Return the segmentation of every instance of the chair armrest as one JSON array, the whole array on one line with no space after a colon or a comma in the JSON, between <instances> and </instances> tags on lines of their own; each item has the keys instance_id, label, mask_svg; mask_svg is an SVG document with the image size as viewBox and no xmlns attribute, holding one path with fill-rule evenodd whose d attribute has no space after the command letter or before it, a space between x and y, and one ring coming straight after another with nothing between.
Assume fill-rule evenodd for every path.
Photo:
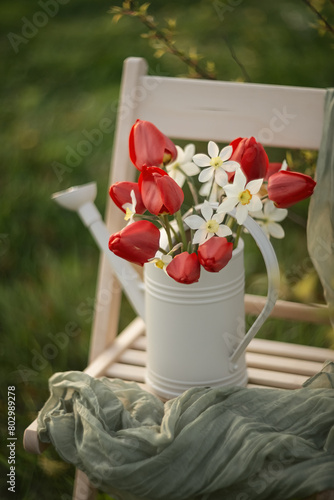
<instances>
[{"instance_id":1,"label":"chair armrest","mask_svg":"<svg viewBox=\"0 0 334 500\"><path fill-rule=\"evenodd\" d=\"M37 418L24 430L23 443L24 449L28 452L34 454L41 454L49 445L49 443L43 443L39 440L37 430Z\"/></svg>"}]
</instances>

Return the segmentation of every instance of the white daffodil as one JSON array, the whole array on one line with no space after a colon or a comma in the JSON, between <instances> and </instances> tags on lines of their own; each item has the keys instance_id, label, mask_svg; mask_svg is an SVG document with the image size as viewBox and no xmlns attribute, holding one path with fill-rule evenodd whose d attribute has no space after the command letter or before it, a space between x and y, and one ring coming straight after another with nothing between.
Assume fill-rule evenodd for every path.
<instances>
[{"instance_id":1,"label":"white daffodil","mask_svg":"<svg viewBox=\"0 0 334 500\"><path fill-rule=\"evenodd\" d=\"M226 195L226 197L219 206L217 210L218 213L226 213L236 207L236 219L238 224L242 224L246 219L249 211L259 211L262 207L262 202L256 194L260 190L263 180L264 179L258 179L247 182L246 177L241 168L236 170L235 176L232 184L228 184L223 187Z\"/></svg>"},{"instance_id":2,"label":"white daffodil","mask_svg":"<svg viewBox=\"0 0 334 500\"><path fill-rule=\"evenodd\" d=\"M166 169L170 177L172 177L177 184L182 187L185 181L187 176L193 176L199 174L200 170L196 164L192 160L195 152L195 148L194 144L189 144L185 146L184 150L180 147L176 145L177 153L177 157L175 161L167 165Z\"/></svg>"},{"instance_id":3,"label":"white daffodil","mask_svg":"<svg viewBox=\"0 0 334 500\"><path fill-rule=\"evenodd\" d=\"M157 251L157 252L154 258L148 261L154 263L154 265L158 268L164 270L166 273L166 268L168 265L172 260L172 256L168 254L167 255L162 253L161 251Z\"/></svg>"},{"instance_id":4,"label":"white daffodil","mask_svg":"<svg viewBox=\"0 0 334 500\"><path fill-rule=\"evenodd\" d=\"M214 179L217 184L222 187L228 182L228 177L227 172L235 172L240 166L239 162L232 161L228 161L232 154L233 150L232 146L226 146L219 152L218 146L215 142L211 141L208 144L208 155L204 154L196 154L193 158L194 163L201 168L208 167L201 171L199 178L199 182L205 182Z\"/></svg>"},{"instance_id":5,"label":"white daffodil","mask_svg":"<svg viewBox=\"0 0 334 500\"><path fill-rule=\"evenodd\" d=\"M129 224L133 222L133 218L136 213L136 206L137 202L134 190L131 190L130 194L131 198L131 203L129 202L122 205L122 207L125 211L125 214L124 219L129 222L127 223Z\"/></svg>"},{"instance_id":6,"label":"white daffodil","mask_svg":"<svg viewBox=\"0 0 334 500\"><path fill-rule=\"evenodd\" d=\"M283 221L286 217L288 213L288 209L283 209L277 208L271 200L267 200L264 204L263 211L253 212L251 213L252 217L256 219L258 223L262 228L268 237L273 236L272 237L280 239L284 237L285 233L283 227L277 223Z\"/></svg>"},{"instance_id":7,"label":"white daffodil","mask_svg":"<svg viewBox=\"0 0 334 500\"><path fill-rule=\"evenodd\" d=\"M214 183L212 187L212 181L208 181L210 182L203 183L201 186L199 190L199 194L210 202L217 202L220 198L221 194L222 195L223 191L222 187L218 186L218 184Z\"/></svg>"},{"instance_id":8,"label":"white daffodil","mask_svg":"<svg viewBox=\"0 0 334 500\"><path fill-rule=\"evenodd\" d=\"M220 237L224 237L232 234L231 229L227 226L221 223L225 215L226 214L217 214L213 215L213 209L209 202L205 201L201 207L201 211L203 218L198 215L193 215L186 217L184 221L191 229L196 230L193 240L193 244L201 244L203 243L215 235Z\"/></svg>"}]
</instances>

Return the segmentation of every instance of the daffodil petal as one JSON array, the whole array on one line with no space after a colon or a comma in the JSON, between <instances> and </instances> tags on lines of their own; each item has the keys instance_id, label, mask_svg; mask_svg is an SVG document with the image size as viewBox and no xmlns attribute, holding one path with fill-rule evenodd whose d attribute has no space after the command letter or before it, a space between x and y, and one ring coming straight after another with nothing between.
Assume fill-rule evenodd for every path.
<instances>
[{"instance_id":1,"label":"daffodil petal","mask_svg":"<svg viewBox=\"0 0 334 500\"><path fill-rule=\"evenodd\" d=\"M203 170L202 170L198 178L199 181L201 182L205 182L209 181L212 177L214 172L214 167L211 166L207 168Z\"/></svg>"},{"instance_id":2,"label":"daffodil petal","mask_svg":"<svg viewBox=\"0 0 334 500\"><path fill-rule=\"evenodd\" d=\"M201 207L201 212L203 216L206 221L210 220L212 218L213 210L210 204L206 200Z\"/></svg>"},{"instance_id":3,"label":"daffodil petal","mask_svg":"<svg viewBox=\"0 0 334 500\"><path fill-rule=\"evenodd\" d=\"M230 228L228 226L224 225L220 225L216 234L220 237L225 237L232 234L232 232Z\"/></svg>"},{"instance_id":4,"label":"daffodil petal","mask_svg":"<svg viewBox=\"0 0 334 500\"><path fill-rule=\"evenodd\" d=\"M219 213L225 212L224 213L228 212L234 208L237 204L238 202L238 198L236 197L232 197L228 198L225 198L219 206L217 210L218 214Z\"/></svg>"},{"instance_id":5,"label":"daffodil petal","mask_svg":"<svg viewBox=\"0 0 334 500\"><path fill-rule=\"evenodd\" d=\"M218 185L222 187L227 184L228 180L228 177L224 169L222 168L218 168L215 173L215 181Z\"/></svg>"},{"instance_id":6,"label":"daffodil petal","mask_svg":"<svg viewBox=\"0 0 334 500\"><path fill-rule=\"evenodd\" d=\"M246 183L246 177L241 168L238 168L235 173L233 184L238 190L238 192L243 191L245 187Z\"/></svg>"},{"instance_id":7,"label":"daffodil petal","mask_svg":"<svg viewBox=\"0 0 334 500\"><path fill-rule=\"evenodd\" d=\"M225 170L225 171L230 172L234 172L238 169L240 168L240 164L238 162L234 161L230 160L232 161L228 161L224 162L223 166Z\"/></svg>"},{"instance_id":8,"label":"daffodil petal","mask_svg":"<svg viewBox=\"0 0 334 500\"><path fill-rule=\"evenodd\" d=\"M236 219L239 225L243 224L243 221L244 223L246 219L248 214L248 210L247 205L243 205L240 203L239 203L236 210Z\"/></svg>"},{"instance_id":9,"label":"daffodil petal","mask_svg":"<svg viewBox=\"0 0 334 500\"><path fill-rule=\"evenodd\" d=\"M275 207L275 211L273 212L272 213L270 219L275 222L280 222L284 220L287 216L288 214L288 210L286 209L280 209Z\"/></svg>"},{"instance_id":10,"label":"daffodil petal","mask_svg":"<svg viewBox=\"0 0 334 500\"><path fill-rule=\"evenodd\" d=\"M269 222L267 225L269 234L275 238L280 239L284 238L285 234L283 227L275 222Z\"/></svg>"},{"instance_id":11,"label":"daffodil petal","mask_svg":"<svg viewBox=\"0 0 334 500\"><path fill-rule=\"evenodd\" d=\"M191 143L189 144L187 144L184 149L184 162L188 162L191 161L195 153L195 145Z\"/></svg>"},{"instance_id":12,"label":"daffodil petal","mask_svg":"<svg viewBox=\"0 0 334 500\"><path fill-rule=\"evenodd\" d=\"M194 154L193 159L194 163L200 167L202 167L209 166L211 160L209 156L205 154L200 153L195 155Z\"/></svg>"},{"instance_id":13,"label":"daffodil petal","mask_svg":"<svg viewBox=\"0 0 334 500\"><path fill-rule=\"evenodd\" d=\"M254 195L251 199L247 205L247 210L254 212L258 211L262 209L262 202L261 200L258 196Z\"/></svg>"},{"instance_id":14,"label":"daffodil petal","mask_svg":"<svg viewBox=\"0 0 334 500\"><path fill-rule=\"evenodd\" d=\"M216 143L212 141L209 141L208 146L208 153L211 158L213 158L218 157L219 153L219 149Z\"/></svg>"},{"instance_id":15,"label":"daffodil petal","mask_svg":"<svg viewBox=\"0 0 334 500\"><path fill-rule=\"evenodd\" d=\"M195 163L191 162L187 162L182 165L182 169L186 175L191 176L197 175L200 173L200 169L199 168Z\"/></svg>"},{"instance_id":16,"label":"daffodil petal","mask_svg":"<svg viewBox=\"0 0 334 500\"><path fill-rule=\"evenodd\" d=\"M251 181L247 184L246 189L248 189L252 195L257 194L260 189L262 185L263 181L263 179L256 179Z\"/></svg>"},{"instance_id":17,"label":"daffodil petal","mask_svg":"<svg viewBox=\"0 0 334 500\"><path fill-rule=\"evenodd\" d=\"M198 229L195 233L193 239L193 244L200 244L204 242L206 238L207 232L205 229Z\"/></svg>"},{"instance_id":18,"label":"daffodil petal","mask_svg":"<svg viewBox=\"0 0 334 500\"><path fill-rule=\"evenodd\" d=\"M238 198L240 191L234 184L228 184L223 187L223 188L225 192L228 197L234 197Z\"/></svg>"},{"instance_id":19,"label":"daffodil petal","mask_svg":"<svg viewBox=\"0 0 334 500\"><path fill-rule=\"evenodd\" d=\"M230 158L232 154L233 150L232 146L228 145L229 146L224 147L219 154L219 156L222 160L224 162Z\"/></svg>"},{"instance_id":20,"label":"daffodil petal","mask_svg":"<svg viewBox=\"0 0 334 500\"><path fill-rule=\"evenodd\" d=\"M184 221L190 229L198 229L206 222L200 216L196 215L191 215L187 217L186 217Z\"/></svg>"}]
</instances>

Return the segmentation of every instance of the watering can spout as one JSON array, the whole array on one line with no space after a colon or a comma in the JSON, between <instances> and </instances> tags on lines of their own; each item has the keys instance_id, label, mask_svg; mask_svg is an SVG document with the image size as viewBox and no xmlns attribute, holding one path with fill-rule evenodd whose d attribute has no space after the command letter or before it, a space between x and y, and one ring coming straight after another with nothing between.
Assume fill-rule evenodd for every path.
<instances>
[{"instance_id":1,"label":"watering can spout","mask_svg":"<svg viewBox=\"0 0 334 500\"><path fill-rule=\"evenodd\" d=\"M58 204L64 208L77 212L83 222L89 229L97 244L103 252L129 300L137 314L143 318L145 309L144 302L144 290L142 281L139 275L130 263L112 253L109 249L108 244L110 235L106 226L102 219L101 215L94 202L97 192L96 183L92 182L84 185L72 187L66 190L52 194L52 199Z\"/></svg>"}]
</instances>

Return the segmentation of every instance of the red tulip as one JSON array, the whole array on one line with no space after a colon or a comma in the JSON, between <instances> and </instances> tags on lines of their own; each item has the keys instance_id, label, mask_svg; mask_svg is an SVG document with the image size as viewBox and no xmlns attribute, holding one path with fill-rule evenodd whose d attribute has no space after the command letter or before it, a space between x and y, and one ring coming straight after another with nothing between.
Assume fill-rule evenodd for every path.
<instances>
[{"instance_id":1,"label":"red tulip","mask_svg":"<svg viewBox=\"0 0 334 500\"><path fill-rule=\"evenodd\" d=\"M139 187L144 205L145 205L149 212L156 215L166 213L173 214L179 210L183 202L184 194L182 190L174 180L163 170L157 167L145 167L139 177Z\"/></svg>"},{"instance_id":2,"label":"red tulip","mask_svg":"<svg viewBox=\"0 0 334 500\"><path fill-rule=\"evenodd\" d=\"M278 208L287 208L296 203L311 196L314 190L316 183L310 176L298 172L288 171L282 171L282 170L270 176L268 183L268 198L273 201Z\"/></svg>"},{"instance_id":3,"label":"red tulip","mask_svg":"<svg viewBox=\"0 0 334 500\"><path fill-rule=\"evenodd\" d=\"M218 272L227 265L232 256L233 246L233 242L228 242L226 238L214 236L202 244L198 246L198 256L200 264L209 272Z\"/></svg>"},{"instance_id":4,"label":"red tulip","mask_svg":"<svg viewBox=\"0 0 334 500\"><path fill-rule=\"evenodd\" d=\"M111 198L118 207L125 213L126 211L122 206L127 203L132 203L131 194L132 189L135 195L136 201L136 214L142 214L147 210L143 203L139 189L138 183L125 181L115 183L111 186L109 190L109 194Z\"/></svg>"},{"instance_id":5,"label":"red tulip","mask_svg":"<svg viewBox=\"0 0 334 500\"><path fill-rule=\"evenodd\" d=\"M198 281L200 276L200 264L196 253L189 253L185 251L180 254L176 255L170 263L166 268L167 274L176 281L183 284L190 284Z\"/></svg>"},{"instance_id":6,"label":"red tulip","mask_svg":"<svg viewBox=\"0 0 334 500\"><path fill-rule=\"evenodd\" d=\"M109 249L116 255L130 262L137 264L142 265L155 256L156 253L159 247L160 233L159 229L152 223L149 221L144 220L131 223L118 232L110 236L109 243Z\"/></svg>"},{"instance_id":7,"label":"red tulip","mask_svg":"<svg viewBox=\"0 0 334 500\"><path fill-rule=\"evenodd\" d=\"M142 170L144 166L161 166L165 163L176 159L177 155L177 151L175 146L172 141L161 132L160 132L158 128L150 122L144 121L138 119L132 127L129 138L129 151L131 160L138 170Z\"/></svg>"},{"instance_id":8,"label":"red tulip","mask_svg":"<svg viewBox=\"0 0 334 500\"><path fill-rule=\"evenodd\" d=\"M229 144L233 147L233 152L230 160L236 161L240 164L243 171L247 178L248 182L252 180L263 178L265 177L268 169L269 162L268 157L262 145L256 141L254 137L248 138L237 138Z\"/></svg>"},{"instance_id":9,"label":"red tulip","mask_svg":"<svg viewBox=\"0 0 334 500\"><path fill-rule=\"evenodd\" d=\"M282 163L278 162L273 162L275 163L269 163L267 173L264 179L266 181L268 181L269 177L275 173L276 173L281 170L282 166ZM284 169L289 170L290 170L288 166Z\"/></svg>"}]
</instances>

